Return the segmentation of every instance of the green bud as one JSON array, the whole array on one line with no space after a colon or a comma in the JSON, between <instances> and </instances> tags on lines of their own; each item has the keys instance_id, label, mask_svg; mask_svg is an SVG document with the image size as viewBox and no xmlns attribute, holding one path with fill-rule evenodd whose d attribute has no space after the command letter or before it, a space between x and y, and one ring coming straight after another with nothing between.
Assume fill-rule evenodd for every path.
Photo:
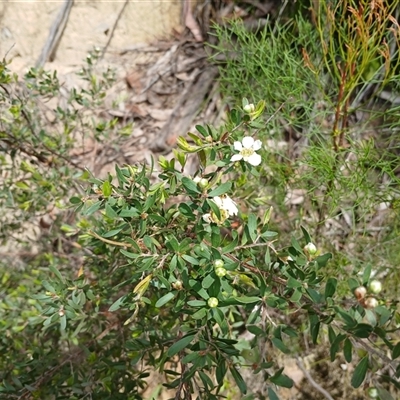
<instances>
[{"instance_id":1,"label":"green bud","mask_svg":"<svg viewBox=\"0 0 400 400\"><path fill-rule=\"evenodd\" d=\"M378 398L378 392L376 388L374 387L372 387L368 389L368 394L369 398L374 399Z\"/></svg>"},{"instance_id":2,"label":"green bud","mask_svg":"<svg viewBox=\"0 0 400 400\"><path fill-rule=\"evenodd\" d=\"M310 255L315 255L317 253L317 249L315 245L314 244L310 242L303 248L304 251Z\"/></svg>"},{"instance_id":3,"label":"green bud","mask_svg":"<svg viewBox=\"0 0 400 400\"><path fill-rule=\"evenodd\" d=\"M214 268L220 268L224 267L224 261L220 259L216 259L214 262Z\"/></svg>"},{"instance_id":4,"label":"green bud","mask_svg":"<svg viewBox=\"0 0 400 400\"><path fill-rule=\"evenodd\" d=\"M255 108L254 104L248 104L244 106L243 109L245 113L249 114L254 112Z\"/></svg>"},{"instance_id":5,"label":"green bud","mask_svg":"<svg viewBox=\"0 0 400 400\"><path fill-rule=\"evenodd\" d=\"M208 306L211 308L215 308L217 307L219 302L217 298L213 297L210 297L207 302Z\"/></svg>"},{"instance_id":6,"label":"green bud","mask_svg":"<svg viewBox=\"0 0 400 400\"><path fill-rule=\"evenodd\" d=\"M181 290L183 286L182 281L179 280L175 281L173 284L172 282L172 287L177 290Z\"/></svg>"},{"instance_id":7,"label":"green bud","mask_svg":"<svg viewBox=\"0 0 400 400\"><path fill-rule=\"evenodd\" d=\"M222 277L226 275L227 273L226 269L220 267L215 269L215 272L218 277Z\"/></svg>"},{"instance_id":8,"label":"green bud","mask_svg":"<svg viewBox=\"0 0 400 400\"><path fill-rule=\"evenodd\" d=\"M376 280L372 280L369 285L369 290L374 294L378 294L380 293L382 289L382 285L380 281Z\"/></svg>"}]
</instances>

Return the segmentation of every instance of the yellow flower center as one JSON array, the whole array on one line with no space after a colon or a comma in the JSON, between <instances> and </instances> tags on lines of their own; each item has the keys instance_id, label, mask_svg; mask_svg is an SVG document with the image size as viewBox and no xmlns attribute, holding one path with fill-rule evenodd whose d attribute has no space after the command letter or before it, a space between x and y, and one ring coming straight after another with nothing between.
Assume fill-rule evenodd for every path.
<instances>
[{"instance_id":1,"label":"yellow flower center","mask_svg":"<svg viewBox=\"0 0 400 400\"><path fill-rule=\"evenodd\" d=\"M229 212L224 209L220 209L220 219L218 219L217 215L212 211L211 210L210 216L212 221L218 224L222 224L229 216Z\"/></svg>"},{"instance_id":2,"label":"yellow flower center","mask_svg":"<svg viewBox=\"0 0 400 400\"><path fill-rule=\"evenodd\" d=\"M243 157L249 157L254 154L254 150L251 148L245 148L241 150L240 153Z\"/></svg>"}]
</instances>

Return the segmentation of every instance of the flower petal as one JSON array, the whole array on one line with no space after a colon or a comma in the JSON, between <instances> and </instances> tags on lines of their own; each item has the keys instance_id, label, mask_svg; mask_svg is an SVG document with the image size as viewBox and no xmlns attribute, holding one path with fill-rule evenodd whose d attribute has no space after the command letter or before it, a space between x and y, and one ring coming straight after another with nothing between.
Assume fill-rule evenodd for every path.
<instances>
[{"instance_id":1,"label":"flower petal","mask_svg":"<svg viewBox=\"0 0 400 400\"><path fill-rule=\"evenodd\" d=\"M249 148L253 148L254 143L254 139L252 137L248 136L247 136L242 139L242 141L243 147L249 149Z\"/></svg>"},{"instance_id":2,"label":"flower petal","mask_svg":"<svg viewBox=\"0 0 400 400\"><path fill-rule=\"evenodd\" d=\"M241 151L243 148L242 144L240 143L242 142L236 141L234 143L234 149L237 151Z\"/></svg>"},{"instance_id":3,"label":"flower petal","mask_svg":"<svg viewBox=\"0 0 400 400\"><path fill-rule=\"evenodd\" d=\"M228 212L229 216L236 215L237 215L238 211L238 209L235 202L228 196L226 196L223 200L222 208L223 208Z\"/></svg>"},{"instance_id":4,"label":"flower petal","mask_svg":"<svg viewBox=\"0 0 400 400\"><path fill-rule=\"evenodd\" d=\"M212 198L213 202L220 208L223 208L223 201L221 197L220 196L216 196Z\"/></svg>"},{"instance_id":5,"label":"flower petal","mask_svg":"<svg viewBox=\"0 0 400 400\"><path fill-rule=\"evenodd\" d=\"M202 217L205 222L210 223L212 222L211 218L211 214L209 213L205 214Z\"/></svg>"},{"instance_id":6,"label":"flower petal","mask_svg":"<svg viewBox=\"0 0 400 400\"><path fill-rule=\"evenodd\" d=\"M260 140L256 140L253 145L254 152L255 151L256 151L262 148L262 142Z\"/></svg>"},{"instance_id":7,"label":"flower petal","mask_svg":"<svg viewBox=\"0 0 400 400\"><path fill-rule=\"evenodd\" d=\"M262 159L260 155L256 153L252 153L254 154L250 155L246 161L252 165L255 166L257 166L261 164Z\"/></svg>"},{"instance_id":8,"label":"flower petal","mask_svg":"<svg viewBox=\"0 0 400 400\"><path fill-rule=\"evenodd\" d=\"M239 161L243 159L243 156L240 154L236 154L232 156L230 160L232 162L234 162Z\"/></svg>"}]
</instances>

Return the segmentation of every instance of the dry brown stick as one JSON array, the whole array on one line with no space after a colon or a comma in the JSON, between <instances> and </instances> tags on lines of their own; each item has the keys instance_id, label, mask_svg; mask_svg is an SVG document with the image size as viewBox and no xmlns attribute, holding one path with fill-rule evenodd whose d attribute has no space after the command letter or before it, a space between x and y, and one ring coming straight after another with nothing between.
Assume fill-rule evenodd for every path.
<instances>
[{"instance_id":1,"label":"dry brown stick","mask_svg":"<svg viewBox=\"0 0 400 400\"><path fill-rule=\"evenodd\" d=\"M297 366L301 369L305 376L313 387L325 397L326 399L330 400L334 400L332 396L315 381L312 377L308 371L304 366L300 358L297 358L296 361Z\"/></svg>"},{"instance_id":2,"label":"dry brown stick","mask_svg":"<svg viewBox=\"0 0 400 400\"><path fill-rule=\"evenodd\" d=\"M204 40L200 27L193 15L190 2L189 0L184 0L183 9L185 25L191 32L197 42L203 42Z\"/></svg>"},{"instance_id":3,"label":"dry brown stick","mask_svg":"<svg viewBox=\"0 0 400 400\"><path fill-rule=\"evenodd\" d=\"M47 40L44 46L40 56L36 63L36 68L42 68L46 61L50 60L50 61L54 60L57 49L61 38L66 26L74 0L65 0L63 5L60 10L52 26Z\"/></svg>"},{"instance_id":4,"label":"dry brown stick","mask_svg":"<svg viewBox=\"0 0 400 400\"><path fill-rule=\"evenodd\" d=\"M215 80L218 74L218 70L215 68L207 68L202 71L196 70L193 71L193 77L191 81L185 89L174 108L172 113L162 129L162 134L152 147L152 150L160 152L167 150L175 144L177 137L186 134L192 122L196 115L200 110L201 104L208 91L210 86Z\"/></svg>"}]
</instances>

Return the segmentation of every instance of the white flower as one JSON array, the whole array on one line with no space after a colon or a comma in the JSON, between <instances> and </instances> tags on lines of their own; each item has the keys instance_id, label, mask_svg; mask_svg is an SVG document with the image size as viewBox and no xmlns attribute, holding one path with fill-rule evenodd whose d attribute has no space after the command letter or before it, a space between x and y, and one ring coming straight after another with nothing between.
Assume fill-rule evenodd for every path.
<instances>
[{"instance_id":1,"label":"white flower","mask_svg":"<svg viewBox=\"0 0 400 400\"><path fill-rule=\"evenodd\" d=\"M238 209L235 202L228 196L226 195L222 195L224 196L215 196L212 200L216 203L220 210L224 210L229 214L227 215L232 216L237 215Z\"/></svg>"},{"instance_id":2,"label":"white flower","mask_svg":"<svg viewBox=\"0 0 400 400\"><path fill-rule=\"evenodd\" d=\"M242 140L242 142L236 141L234 143L234 149L240 153L236 154L231 157L232 162L243 160L249 163L254 166L258 166L262 160L260 155L255 152L261 148L262 144L260 140L255 140L249 136L245 136Z\"/></svg>"},{"instance_id":3,"label":"white flower","mask_svg":"<svg viewBox=\"0 0 400 400\"><path fill-rule=\"evenodd\" d=\"M210 223L213 222L211 218L211 214L210 213L206 213L208 214L204 214L202 217L203 219L206 223Z\"/></svg>"},{"instance_id":4,"label":"white flower","mask_svg":"<svg viewBox=\"0 0 400 400\"><path fill-rule=\"evenodd\" d=\"M220 213L220 218L218 218L213 211L209 213L203 215L203 220L208 223L213 222L219 224L223 223L229 216L237 215L238 209L236 204L230 197L226 195L216 196L211 200L218 206Z\"/></svg>"}]
</instances>

